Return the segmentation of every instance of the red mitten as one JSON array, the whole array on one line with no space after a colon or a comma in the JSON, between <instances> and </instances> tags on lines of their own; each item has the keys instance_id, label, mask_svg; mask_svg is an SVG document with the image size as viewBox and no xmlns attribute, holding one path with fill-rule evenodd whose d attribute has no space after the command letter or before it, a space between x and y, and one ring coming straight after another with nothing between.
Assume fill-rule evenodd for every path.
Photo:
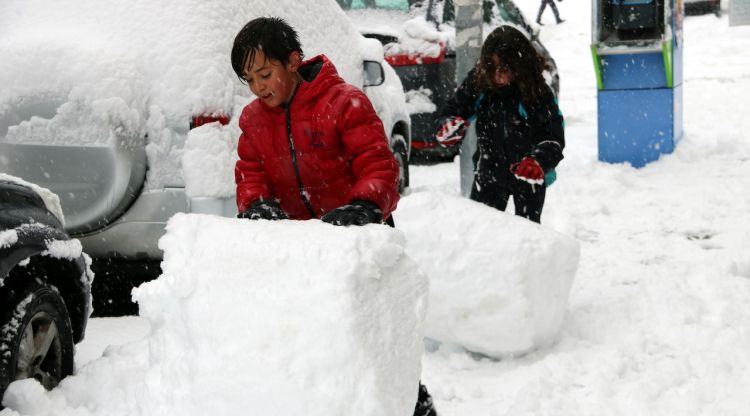
<instances>
[{"instance_id":1,"label":"red mitten","mask_svg":"<svg viewBox=\"0 0 750 416\"><path fill-rule=\"evenodd\" d=\"M517 179L525 181L532 184L536 184L540 185L544 183L544 171L537 161L532 157L525 157L517 164L511 166L511 170Z\"/></svg>"},{"instance_id":2,"label":"red mitten","mask_svg":"<svg viewBox=\"0 0 750 416\"><path fill-rule=\"evenodd\" d=\"M455 144L461 141L465 134L469 124L466 120L461 117L456 116L447 119L439 129L436 135L436 138L440 144L447 147Z\"/></svg>"}]
</instances>

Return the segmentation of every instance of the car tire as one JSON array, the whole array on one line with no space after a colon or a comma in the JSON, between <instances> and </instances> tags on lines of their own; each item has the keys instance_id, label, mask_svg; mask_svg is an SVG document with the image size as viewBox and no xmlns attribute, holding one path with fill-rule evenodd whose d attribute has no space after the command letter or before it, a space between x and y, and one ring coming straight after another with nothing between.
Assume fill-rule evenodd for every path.
<instances>
[{"instance_id":1,"label":"car tire","mask_svg":"<svg viewBox=\"0 0 750 416\"><path fill-rule=\"evenodd\" d=\"M409 164L407 155L406 150L401 146L399 146L394 149L394 155L399 165L399 183L398 187L399 193L403 194L405 190L409 185Z\"/></svg>"},{"instance_id":2,"label":"car tire","mask_svg":"<svg viewBox=\"0 0 750 416\"><path fill-rule=\"evenodd\" d=\"M49 286L36 281L24 287L4 287L0 302L3 308L0 312L2 319L0 324L0 399L9 384L14 381L29 378L35 378L47 389L53 388L65 377L72 374L74 369L74 345L71 324L67 309L58 292Z\"/></svg>"}]
</instances>

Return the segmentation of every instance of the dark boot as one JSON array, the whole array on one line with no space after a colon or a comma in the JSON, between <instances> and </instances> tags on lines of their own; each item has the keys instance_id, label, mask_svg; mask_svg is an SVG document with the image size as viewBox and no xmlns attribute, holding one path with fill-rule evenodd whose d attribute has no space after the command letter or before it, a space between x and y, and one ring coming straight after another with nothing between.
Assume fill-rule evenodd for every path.
<instances>
[{"instance_id":1,"label":"dark boot","mask_svg":"<svg viewBox=\"0 0 750 416\"><path fill-rule=\"evenodd\" d=\"M437 416L437 413L434 407L432 398L428 392L425 386L420 382L419 386L418 397L417 402L415 407L414 416Z\"/></svg>"}]
</instances>

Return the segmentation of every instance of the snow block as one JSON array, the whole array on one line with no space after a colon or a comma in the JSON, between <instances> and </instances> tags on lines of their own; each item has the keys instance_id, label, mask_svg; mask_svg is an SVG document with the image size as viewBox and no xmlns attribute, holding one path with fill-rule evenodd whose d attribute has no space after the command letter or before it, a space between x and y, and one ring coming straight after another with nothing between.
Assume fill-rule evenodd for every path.
<instances>
[{"instance_id":1,"label":"snow block","mask_svg":"<svg viewBox=\"0 0 750 416\"><path fill-rule=\"evenodd\" d=\"M432 192L411 194L400 201L395 221L408 239L407 252L430 278L430 293L425 335L436 340L459 345L469 350L497 358L522 354L554 342L562 325L572 284L579 260L579 244L572 238L524 219L458 196Z\"/></svg>"},{"instance_id":2,"label":"snow block","mask_svg":"<svg viewBox=\"0 0 750 416\"><path fill-rule=\"evenodd\" d=\"M251 221L192 214L178 214L169 221L166 234L158 243L165 252L161 277L140 287L133 293L142 314L152 322L153 332L147 341L151 364L145 377L147 385L155 384L162 393L139 392L139 405L171 414L266 415L412 415L416 400L421 368L423 325L427 295L427 279L405 252L404 234L387 226L336 227L317 221Z\"/></svg>"}]
</instances>

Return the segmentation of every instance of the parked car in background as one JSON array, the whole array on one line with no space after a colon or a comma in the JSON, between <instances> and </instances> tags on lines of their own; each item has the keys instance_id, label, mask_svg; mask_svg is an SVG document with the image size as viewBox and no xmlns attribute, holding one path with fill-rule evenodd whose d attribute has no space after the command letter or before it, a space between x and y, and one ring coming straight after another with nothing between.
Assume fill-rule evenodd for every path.
<instances>
[{"instance_id":1,"label":"parked car in background","mask_svg":"<svg viewBox=\"0 0 750 416\"><path fill-rule=\"evenodd\" d=\"M8 175L0 174L0 401L10 381L35 377L46 389L51 389L74 370L74 346L83 339L91 307L90 287L93 276L79 242L69 237L62 226L64 221L57 197L47 190Z\"/></svg>"},{"instance_id":2,"label":"parked car in background","mask_svg":"<svg viewBox=\"0 0 750 416\"><path fill-rule=\"evenodd\" d=\"M403 86L385 58L381 43L362 37L334 2L314 2L247 0L186 0L176 9L148 0L111 0L104 8L98 0L51 0L39 2L7 0L0 9L1 49L0 79L0 170L49 188L58 195L67 220L65 230L81 241L98 277L93 289L96 314L112 315L136 312L129 296L131 288L158 275L162 253L157 244L168 219L177 212L195 212L231 216L236 215L234 174L239 117L244 106L254 98L232 71L229 55L235 34L249 21L260 16L281 16L298 30L307 57L327 53L345 80L364 89L379 114L401 168L402 189L408 185L408 165L411 133Z\"/></svg>"},{"instance_id":3,"label":"parked car in background","mask_svg":"<svg viewBox=\"0 0 750 416\"><path fill-rule=\"evenodd\" d=\"M394 67L406 90L407 101L412 123L412 156L421 161L438 161L452 159L458 151L456 147L447 150L439 145L435 138L435 115L452 95L456 88L455 20L453 0L336 0L364 36L378 40L384 45L387 61ZM512 25L527 35L540 53L546 57L550 65L545 77L555 93L559 93L559 77L555 62L538 38L538 28L530 25L515 4L510 0L484 1L484 36L488 35L494 28L502 24Z\"/></svg>"},{"instance_id":4,"label":"parked car in background","mask_svg":"<svg viewBox=\"0 0 750 416\"><path fill-rule=\"evenodd\" d=\"M715 14L717 17L721 15L721 0L684 0L684 9L686 15L699 15L711 13Z\"/></svg>"}]
</instances>

